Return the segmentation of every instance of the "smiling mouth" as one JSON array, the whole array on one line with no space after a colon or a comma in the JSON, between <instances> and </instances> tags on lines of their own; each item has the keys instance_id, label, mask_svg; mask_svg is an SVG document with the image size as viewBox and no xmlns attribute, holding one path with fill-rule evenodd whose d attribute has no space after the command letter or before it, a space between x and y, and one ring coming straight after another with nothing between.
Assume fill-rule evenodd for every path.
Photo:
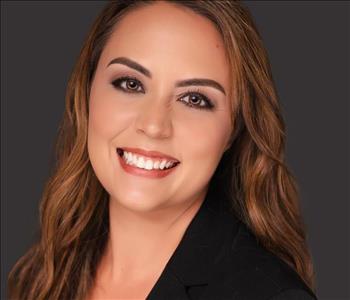
<instances>
[{"instance_id":1,"label":"smiling mouth","mask_svg":"<svg viewBox=\"0 0 350 300\"><path fill-rule=\"evenodd\" d=\"M140 170L151 171L165 171L173 168L177 166L181 162L177 161L171 160L164 158L154 158L141 155L140 154L131 152L125 151L121 148L117 148L117 153L126 164L133 167L139 168Z\"/></svg>"}]
</instances>

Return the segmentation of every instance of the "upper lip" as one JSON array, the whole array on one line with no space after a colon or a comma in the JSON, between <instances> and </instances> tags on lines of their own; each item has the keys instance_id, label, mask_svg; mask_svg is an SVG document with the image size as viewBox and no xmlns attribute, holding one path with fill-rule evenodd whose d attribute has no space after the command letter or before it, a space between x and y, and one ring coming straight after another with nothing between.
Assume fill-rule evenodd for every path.
<instances>
[{"instance_id":1,"label":"upper lip","mask_svg":"<svg viewBox=\"0 0 350 300\"><path fill-rule=\"evenodd\" d=\"M163 152L145 150L140 148L124 147L122 147L118 149L120 149L130 152L136 153L141 155L144 156L152 158L166 159L169 160L179 162L177 159L169 155L162 153Z\"/></svg>"}]
</instances>

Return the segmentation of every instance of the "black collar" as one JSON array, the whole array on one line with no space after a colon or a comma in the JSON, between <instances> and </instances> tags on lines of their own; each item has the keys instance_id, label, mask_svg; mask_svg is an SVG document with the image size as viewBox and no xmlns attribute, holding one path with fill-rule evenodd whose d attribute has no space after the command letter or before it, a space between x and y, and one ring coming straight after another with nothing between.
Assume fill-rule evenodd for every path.
<instances>
[{"instance_id":1,"label":"black collar","mask_svg":"<svg viewBox=\"0 0 350 300\"><path fill-rule=\"evenodd\" d=\"M214 266L216 261L230 249L221 246L234 239L237 233L239 225L239 220L229 208L222 196L218 194L216 190L209 188L206 196L201 206L187 228L180 242L148 296L145 300L167 299L170 294L174 299L188 299L186 291L188 287L207 285Z\"/></svg>"}]
</instances>

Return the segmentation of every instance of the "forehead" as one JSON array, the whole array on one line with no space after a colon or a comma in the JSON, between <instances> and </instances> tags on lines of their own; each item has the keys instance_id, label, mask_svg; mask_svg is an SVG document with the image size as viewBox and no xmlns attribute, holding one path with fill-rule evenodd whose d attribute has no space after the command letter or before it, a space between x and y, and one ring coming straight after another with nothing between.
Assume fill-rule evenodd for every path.
<instances>
[{"instance_id":1,"label":"forehead","mask_svg":"<svg viewBox=\"0 0 350 300\"><path fill-rule=\"evenodd\" d=\"M204 75L214 77L225 84L228 76L228 66L224 47L221 35L210 21L204 17L199 15L187 8L164 2L159 1L159 3L153 4L138 8L129 12L119 21L106 45L101 57L104 65L108 64L108 61L118 56L127 56L137 61L155 73L160 72L170 73L180 71L182 76L191 75Z\"/></svg>"}]
</instances>

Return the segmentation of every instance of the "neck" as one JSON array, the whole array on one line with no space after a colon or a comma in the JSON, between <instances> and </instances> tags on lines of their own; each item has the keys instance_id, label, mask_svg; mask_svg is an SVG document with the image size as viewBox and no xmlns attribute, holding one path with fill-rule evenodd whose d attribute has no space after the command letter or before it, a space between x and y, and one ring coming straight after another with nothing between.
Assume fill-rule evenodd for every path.
<instances>
[{"instance_id":1,"label":"neck","mask_svg":"<svg viewBox=\"0 0 350 300\"><path fill-rule=\"evenodd\" d=\"M135 212L121 205L114 199L110 197L109 206L110 228L109 237L104 255L101 262L101 268L103 268L105 276L112 282L137 281L141 281L146 278L159 276L161 272L172 255L182 238L185 231L204 200L207 191L204 191L194 199L156 212Z\"/></svg>"}]
</instances>

